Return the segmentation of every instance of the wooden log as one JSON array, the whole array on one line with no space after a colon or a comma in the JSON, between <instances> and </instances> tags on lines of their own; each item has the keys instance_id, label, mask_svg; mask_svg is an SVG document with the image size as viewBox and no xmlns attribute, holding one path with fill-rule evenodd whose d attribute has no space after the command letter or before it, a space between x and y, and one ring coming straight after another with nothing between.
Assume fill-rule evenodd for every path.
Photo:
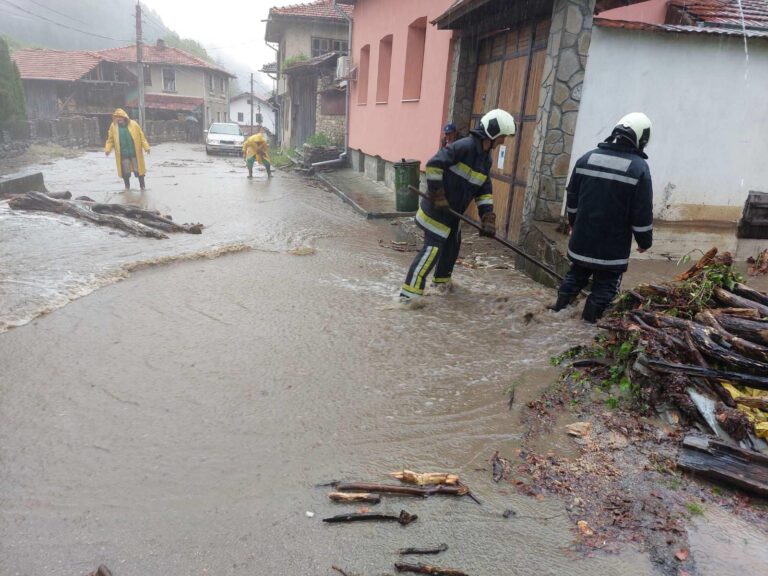
<instances>
[{"instance_id":1,"label":"wooden log","mask_svg":"<svg viewBox=\"0 0 768 576\"><path fill-rule=\"evenodd\" d=\"M768 396L757 397L747 396L741 396L735 399L736 403L746 406L750 408L754 408L763 411L768 412Z\"/></svg>"},{"instance_id":2,"label":"wooden log","mask_svg":"<svg viewBox=\"0 0 768 576\"><path fill-rule=\"evenodd\" d=\"M708 251L687 271L677 276L675 280L680 282L688 280L697 274L705 267L713 263L717 254L718 250L715 246Z\"/></svg>"},{"instance_id":3,"label":"wooden log","mask_svg":"<svg viewBox=\"0 0 768 576\"><path fill-rule=\"evenodd\" d=\"M401 549L397 552L401 555L435 555L448 550L448 544L443 543L438 546L430 548L415 548L413 547Z\"/></svg>"},{"instance_id":4,"label":"wooden log","mask_svg":"<svg viewBox=\"0 0 768 576\"><path fill-rule=\"evenodd\" d=\"M327 495L330 499L336 502L351 503L360 503L379 504L381 499L381 495L363 492L346 493L338 492L332 492Z\"/></svg>"},{"instance_id":5,"label":"wooden log","mask_svg":"<svg viewBox=\"0 0 768 576\"><path fill-rule=\"evenodd\" d=\"M719 441L699 437L689 436L684 439L683 447L678 458L678 467L689 472L707 477L758 495L764 498L768 497L768 458L762 454Z\"/></svg>"},{"instance_id":6,"label":"wooden log","mask_svg":"<svg viewBox=\"0 0 768 576\"><path fill-rule=\"evenodd\" d=\"M399 572L404 572L437 576L468 576L465 572L458 570L449 568L445 568L424 564L417 564L395 563L395 569Z\"/></svg>"},{"instance_id":7,"label":"wooden log","mask_svg":"<svg viewBox=\"0 0 768 576\"><path fill-rule=\"evenodd\" d=\"M430 472L424 473L419 473L408 470L404 470L390 473L390 476L404 483L422 486L429 485L437 485L441 484L450 485L457 485L459 482L459 476L455 474Z\"/></svg>"},{"instance_id":8,"label":"wooden log","mask_svg":"<svg viewBox=\"0 0 768 576\"><path fill-rule=\"evenodd\" d=\"M42 211L62 214L81 219L99 225L115 228L136 236L164 239L168 237L164 233L139 223L119 216L95 213L85 206L66 200L58 200L38 192L27 192L26 194L12 198L9 202L9 206L13 209L18 210Z\"/></svg>"},{"instance_id":9,"label":"wooden log","mask_svg":"<svg viewBox=\"0 0 768 576\"><path fill-rule=\"evenodd\" d=\"M696 315L696 321L713 329L717 334L721 338L731 346L741 355L763 362L768 362L768 348L727 332L719 323L716 316L707 311L703 311Z\"/></svg>"},{"instance_id":10,"label":"wooden log","mask_svg":"<svg viewBox=\"0 0 768 576\"><path fill-rule=\"evenodd\" d=\"M760 315L757 310L750 308L740 308L725 307L721 308L717 308L709 309L710 312L716 315L727 315L742 318L760 320Z\"/></svg>"},{"instance_id":11,"label":"wooden log","mask_svg":"<svg viewBox=\"0 0 768 576\"><path fill-rule=\"evenodd\" d=\"M719 324L726 330L747 340L764 345L768 345L768 321L753 320L741 317L724 314L713 314L716 318Z\"/></svg>"},{"instance_id":12,"label":"wooden log","mask_svg":"<svg viewBox=\"0 0 768 576\"><path fill-rule=\"evenodd\" d=\"M727 306L739 308L751 308L756 310L763 317L768 317L768 305L765 305L732 293L719 287L714 287L714 294L716 299Z\"/></svg>"},{"instance_id":13,"label":"wooden log","mask_svg":"<svg viewBox=\"0 0 768 576\"><path fill-rule=\"evenodd\" d=\"M399 523L405 526L417 520L419 516L411 514L402 509L398 516L392 515L373 513L352 513L339 515L328 518L324 518L322 522L329 523L349 523L356 522L383 521L387 522L394 521Z\"/></svg>"},{"instance_id":14,"label":"wooden log","mask_svg":"<svg viewBox=\"0 0 768 576\"><path fill-rule=\"evenodd\" d=\"M756 290L742 283L736 283L733 288L733 292L740 296L761 304L768 306L768 294Z\"/></svg>"},{"instance_id":15,"label":"wooden log","mask_svg":"<svg viewBox=\"0 0 768 576\"><path fill-rule=\"evenodd\" d=\"M715 380L727 381L762 390L768 390L768 377L734 372L709 369L696 366L672 363L661 360L647 358L643 358L641 363L651 369L657 372L668 373L680 373Z\"/></svg>"},{"instance_id":16,"label":"wooden log","mask_svg":"<svg viewBox=\"0 0 768 576\"><path fill-rule=\"evenodd\" d=\"M468 487L463 485L451 486L440 485L431 487L421 487L383 484L369 483L338 483L335 487L338 492L370 492L382 494L395 494L405 496L413 496L426 497L437 494L459 496L465 496L469 491Z\"/></svg>"},{"instance_id":17,"label":"wooden log","mask_svg":"<svg viewBox=\"0 0 768 576\"><path fill-rule=\"evenodd\" d=\"M90 206L92 211L102 214L113 214L141 222L147 226L159 229L165 232L183 232L193 234L202 234L202 224L183 224L179 225L168 218L163 216L159 212L144 210L130 205L102 203L95 203Z\"/></svg>"},{"instance_id":18,"label":"wooden log","mask_svg":"<svg viewBox=\"0 0 768 576\"><path fill-rule=\"evenodd\" d=\"M61 192L51 192L45 193L48 197L61 200L71 200L72 196L71 192L67 191Z\"/></svg>"}]
</instances>

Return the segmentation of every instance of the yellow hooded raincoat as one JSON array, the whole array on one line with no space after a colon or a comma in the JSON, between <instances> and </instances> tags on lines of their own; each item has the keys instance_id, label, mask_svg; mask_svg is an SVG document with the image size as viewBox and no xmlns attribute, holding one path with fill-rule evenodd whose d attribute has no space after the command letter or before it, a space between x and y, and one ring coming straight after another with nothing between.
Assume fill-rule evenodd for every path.
<instances>
[{"instance_id":1,"label":"yellow hooded raincoat","mask_svg":"<svg viewBox=\"0 0 768 576\"><path fill-rule=\"evenodd\" d=\"M138 172L142 177L146 172L144 160L144 151L150 151L150 146L139 124L129 118L128 114L123 109L117 108L113 114L113 122L109 128L107 140L105 146L105 152L109 153L114 149L118 175L123 178L118 127L116 118L121 117L128 120L127 128L133 139L136 152L136 159L138 166Z\"/></svg>"},{"instance_id":2,"label":"yellow hooded raincoat","mask_svg":"<svg viewBox=\"0 0 768 576\"><path fill-rule=\"evenodd\" d=\"M269 156L269 146L266 137L261 133L256 133L244 141L243 146L243 151L247 162L251 157L255 157L257 162L263 164L265 158L268 162L272 162Z\"/></svg>"}]
</instances>

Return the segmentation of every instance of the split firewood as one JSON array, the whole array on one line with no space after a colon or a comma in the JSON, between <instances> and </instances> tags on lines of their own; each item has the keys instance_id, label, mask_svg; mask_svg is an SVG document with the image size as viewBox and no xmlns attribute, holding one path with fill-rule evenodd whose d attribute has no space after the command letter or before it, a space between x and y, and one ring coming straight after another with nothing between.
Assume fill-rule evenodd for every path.
<instances>
[{"instance_id":1,"label":"split firewood","mask_svg":"<svg viewBox=\"0 0 768 576\"><path fill-rule=\"evenodd\" d=\"M397 552L401 555L435 555L448 550L448 544L443 543L438 546L430 548L407 548L401 549Z\"/></svg>"},{"instance_id":2,"label":"split firewood","mask_svg":"<svg viewBox=\"0 0 768 576\"><path fill-rule=\"evenodd\" d=\"M417 564L395 563L395 569L399 572L404 572L437 576L469 576L464 571L447 568L442 568L425 564Z\"/></svg>"},{"instance_id":3,"label":"split firewood","mask_svg":"<svg viewBox=\"0 0 768 576\"><path fill-rule=\"evenodd\" d=\"M99 214L80 204L65 200L58 200L37 192L29 192L13 198L9 201L9 206L15 210L43 211L62 214L88 221L95 224L115 228L137 236L163 239L168 238L165 234L138 222L122 217L113 215Z\"/></svg>"},{"instance_id":4,"label":"split firewood","mask_svg":"<svg viewBox=\"0 0 768 576\"><path fill-rule=\"evenodd\" d=\"M448 485L457 485L459 482L459 476L455 474L430 472L426 473L419 473L408 470L404 470L396 472L390 473L390 476L399 480L404 483L422 486L429 485L437 485L441 484Z\"/></svg>"},{"instance_id":5,"label":"split firewood","mask_svg":"<svg viewBox=\"0 0 768 576\"><path fill-rule=\"evenodd\" d=\"M380 503L381 498L380 495L364 492L349 493L333 492L328 495L330 499L337 502L350 503L363 503L376 504Z\"/></svg>"},{"instance_id":6,"label":"split firewood","mask_svg":"<svg viewBox=\"0 0 768 576\"><path fill-rule=\"evenodd\" d=\"M714 294L717 300L730 307L745 308L751 308L756 310L763 317L768 317L768 306L733 293L718 287L714 287Z\"/></svg>"},{"instance_id":7,"label":"split firewood","mask_svg":"<svg viewBox=\"0 0 768 576\"><path fill-rule=\"evenodd\" d=\"M392 515L376 513L352 513L339 515L328 518L324 518L322 522L331 523L344 523L374 521L395 521L403 525L407 525L417 520L419 516L406 512L408 511L402 510L398 516Z\"/></svg>"},{"instance_id":8,"label":"split firewood","mask_svg":"<svg viewBox=\"0 0 768 576\"><path fill-rule=\"evenodd\" d=\"M680 282L688 280L696 275L705 267L714 263L718 250L715 246L708 251L688 270L675 278L676 281Z\"/></svg>"},{"instance_id":9,"label":"split firewood","mask_svg":"<svg viewBox=\"0 0 768 576\"><path fill-rule=\"evenodd\" d=\"M463 485L452 486L440 485L429 487L422 487L382 484L369 483L339 483L335 487L338 492L370 492L382 494L395 494L405 496L415 496L426 497L437 494L459 496L464 496L469 492L469 488Z\"/></svg>"}]
</instances>

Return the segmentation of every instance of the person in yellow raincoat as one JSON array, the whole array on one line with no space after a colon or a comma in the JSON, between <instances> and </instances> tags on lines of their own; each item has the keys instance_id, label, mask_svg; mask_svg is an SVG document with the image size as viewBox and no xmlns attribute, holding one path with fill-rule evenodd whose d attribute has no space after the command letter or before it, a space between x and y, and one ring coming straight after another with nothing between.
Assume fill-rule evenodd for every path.
<instances>
[{"instance_id":1,"label":"person in yellow raincoat","mask_svg":"<svg viewBox=\"0 0 768 576\"><path fill-rule=\"evenodd\" d=\"M257 161L266 168L268 178L272 178L271 170L271 166L269 154L269 146L267 138L263 133L263 128L260 127L258 132L254 134L244 141L243 146L243 154L248 170L248 178L253 178L253 164Z\"/></svg>"},{"instance_id":2,"label":"person in yellow raincoat","mask_svg":"<svg viewBox=\"0 0 768 576\"><path fill-rule=\"evenodd\" d=\"M114 148L118 175L123 178L126 190L130 188L130 175L132 171L138 178L141 190L145 190L145 173L144 152L150 153L150 146L139 124L135 121L130 119L127 113L123 109L117 108L112 116L113 122L109 129L104 153L108 156Z\"/></svg>"}]
</instances>

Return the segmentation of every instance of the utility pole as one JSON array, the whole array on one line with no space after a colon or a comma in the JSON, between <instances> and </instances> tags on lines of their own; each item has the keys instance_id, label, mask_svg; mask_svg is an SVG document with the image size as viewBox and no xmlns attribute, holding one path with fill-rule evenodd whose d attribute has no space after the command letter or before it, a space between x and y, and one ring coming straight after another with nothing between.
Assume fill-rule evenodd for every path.
<instances>
[{"instance_id":1,"label":"utility pole","mask_svg":"<svg viewBox=\"0 0 768 576\"><path fill-rule=\"evenodd\" d=\"M254 76L252 72L250 78L250 133L252 136L254 125L253 127L254 119L254 99L253 88Z\"/></svg>"},{"instance_id":2,"label":"utility pole","mask_svg":"<svg viewBox=\"0 0 768 576\"><path fill-rule=\"evenodd\" d=\"M141 4L137 0L136 7L136 52L138 87L138 103L139 124L145 129L145 112L144 89L144 73L142 53L142 17Z\"/></svg>"}]
</instances>

